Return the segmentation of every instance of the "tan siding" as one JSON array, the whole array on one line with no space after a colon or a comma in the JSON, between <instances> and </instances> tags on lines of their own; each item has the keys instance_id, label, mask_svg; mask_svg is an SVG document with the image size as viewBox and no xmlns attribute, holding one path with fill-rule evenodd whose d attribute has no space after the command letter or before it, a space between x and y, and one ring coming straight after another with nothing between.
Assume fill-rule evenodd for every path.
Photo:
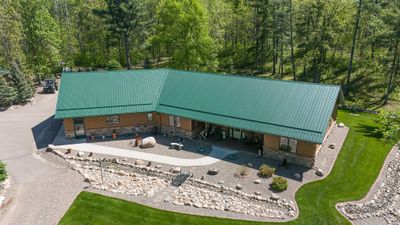
<instances>
[{"instance_id":1,"label":"tan siding","mask_svg":"<svg viewBox=\"0 0 400 225\"><path fill-rule=\"evenodd\" d=\"M192 130L192 120L187 118L181 118L180 122L181 128L182 129L188 130Z\"/></svg>"},{"instance_id":2,"label":"tan siding","mask_svg":"<svg viewBox=\"0 0 400 225\"><path fill-rule=\"evenodd\" d=\"M120 115L120 122L119 124L111 125L107 125L106 122L106 116L102 116L88 117L85 118L85 129L89 130L90 129L95 129L113 127L126 127L140 125L156 123L154 116L153 118L153 122L148 122L147 119L147 113L137 113L133 114L126 114Z\"/></svg>"},{"instance_id":3,"label":"tan siding","mask_svg":"<svg viewBox=\"0 0 400 225\"><path fill-rule=\"evenodd\" d=\"M309 157L314 158L319 145L318 144L302 141L299 140L297 144L297 154Z\"/></svg>"},{"instance_id":4,"label":"tan siding","mask_svg":"<svg viewBox=\"0 0 400 225\"><path fill-rule=\"evenodd\" d=\"M65 118L67 119L64 119L63 124L64 122L64 130L67 131L74 131L74 124L73 119L69 118Z\"/></svg>"},{"instance_id":5,"label":"tan siding","mask_svg":"<svg viewBox=\"0 0 400 225\"><path fill-rule=\"evenodd\" d=\"M169 126L169 115L165 114L162 114L160 115L161 119L161 125Z\"/></svg>"},{"instance_id":6,"label":"tan siding","mask_svg":"<svg viewBox=\"0 0 400 225\"><path fill-rule=\"evenodd\" d=\"M280 141L280 137L278 136L271 135L267 134L264 134L264 146L269 149L272 150L278 150L279 148Z\"/></svg>"}]
</instances>

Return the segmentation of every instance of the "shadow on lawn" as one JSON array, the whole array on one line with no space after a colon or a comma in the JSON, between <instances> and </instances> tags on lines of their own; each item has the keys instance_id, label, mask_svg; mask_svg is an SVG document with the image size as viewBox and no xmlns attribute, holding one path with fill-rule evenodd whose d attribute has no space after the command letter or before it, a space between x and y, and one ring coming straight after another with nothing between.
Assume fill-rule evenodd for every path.
<instances>
[{"instance_id":1,"label":"shadow on lawn","mask_svg":"<svg viewBox=\"0 0 400 225\"><path fill-rule=\"evenodd\" d=\"M361 133L364 135L362 136L369 137L379 139L381 139L383 136L381 132L377 130L378 128L378 126L374 126L362 124L357 124L359 125L355 126L356 131Z\"/></svg>"}]
</instances>

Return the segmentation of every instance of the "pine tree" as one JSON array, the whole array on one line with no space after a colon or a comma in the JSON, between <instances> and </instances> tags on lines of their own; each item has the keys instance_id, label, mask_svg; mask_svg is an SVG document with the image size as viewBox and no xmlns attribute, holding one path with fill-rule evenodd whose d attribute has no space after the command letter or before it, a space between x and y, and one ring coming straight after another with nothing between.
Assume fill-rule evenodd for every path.
<instances>
[{"instance_id":1,"label":"pine tree","mask_svg":"<svg viewBox=\"0 0 400 225\"><path fill-rule=\"evenodd\" d=\"M13 62L11 66L11 70L10 71L15 88L17 91L17 102L20 103L26 102L27 100L33 96L34 92L33 86L31 80L23 74L22 73L19 66L17 62Z\"/></svg>"},{"instance_id":2,"label":"pine tree","mask_svg":"<svg viewBox=\"0 0 400 225\"><path fill-rule=\"evenodd\" d=\"M11 105L15 102L17 98L17 94L13 86L8 85L4 78L0 77L0 107L7 107Z\"/></svg>"}]
</instances>

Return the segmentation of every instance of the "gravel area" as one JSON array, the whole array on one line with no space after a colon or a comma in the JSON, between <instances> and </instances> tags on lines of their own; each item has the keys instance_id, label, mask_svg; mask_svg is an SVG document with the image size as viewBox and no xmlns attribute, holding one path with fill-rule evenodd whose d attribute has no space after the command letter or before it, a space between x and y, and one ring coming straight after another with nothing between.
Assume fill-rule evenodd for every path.
<instances>
[{"instance_id":1,"label":"gravel area","mask_svg":"<svg viewBox=\"0 0 400 225\"><path fill-rule=\"evenodd\" d=\"M400 224L400 152L397 146L392 149L387 158L379 176L365 198L359 201L343 203L337 205L337 209L356 224Z\"/></svg>"},{"instance_id":2,"label":"gravel area","mask_svg":"<svg viewBox=\"0 0 400 225\"><path fill-rule=\"evenodd\" d=\"M323 178L328 175L347 134L348 128L340 128L335 126L322 147L317 156L321 160L317 166L325 171L324 176L320 177L315 174L315 170L300 166L295 165L291 165L287 168L283 168L279 167L280 162L264 158L257 158L255 154L245 151L236 152L234 158L228 157L214 164L208 166L186 167L180 167L181 173L193 174L192 179L196 179L214 185L219 185L232 190L234 190L238 184L243 188L239 191L247 195L257 195L257 197L264 199L269 199L274 195L287 202L293 202L294 211L288 210L279 210L279 208L269 207L265 207L266 212L258 211L254 213L245 210L241 213L233 212L238 210L234 208L229 208L232 210L219 210L208 206L196 207L192 204L183 200L179 203L174 205L174 200L165 201L169 195L177 196L172 193L181 193L183 187L183 192L206 192L204 199L208 196L210 200L217 196L224 198L220 196L221 193L210 192L201 188L195 187L188 188L187 183L178 188L169 185L165 187L161 187L162 191L153 192L147 198L143 196L132 194L128 191L124 194L117 192L124 192L119 187L118 178L111 184L115 187L106 192L104 188L93 186L92 190L114 196L138 202L150 206L168 210L205 215L231 218L235 218L266 221L284 221L291 220L297 217L297 207L294 201L294 195L298 188L306 183ZM257 174L259 168L262 164L266 164L276 168L276 175L284 177L288 179L288 189L279 193L272 191L269 186L273 178L259 178ZM174 166L127 158L99 154L95 154L90 158L95 159L107 159L128 164L138 164L144 166L150 170L161 170L167 173L177 168ZM198 152L185 150L179 151L170 149L166 146L152 149L142 149L157 155L158 152L171 153L176 157L184 155L200 158L205 156ZM99 142L95 142L109 146L117 147L125 146L124 149L135 149L130 146L130 140L117 140L119 141ZM244 166L248 168L248 175L244 177L235 176L235 173ZM209 169L214 169L219 171L217 175L208 175ZM112 165L113 169L117 171L123 169L117 165ZM73 150L69 155L75 158L78 152ZM335 149L328 148L331 143L335 143ZM65 155L66 150L56 150ZM81 159L89 159L86 153ZM300 174L300 178L295 177L296 172ZM243 208L247 208L246 203L242 203ZM251 203L257 208L257 203ZM97 161L92 165L98 165ZM254 182L260 179L260 183ZM266 213L263 217L259 215Z\"/></svg>"}]
</instances>

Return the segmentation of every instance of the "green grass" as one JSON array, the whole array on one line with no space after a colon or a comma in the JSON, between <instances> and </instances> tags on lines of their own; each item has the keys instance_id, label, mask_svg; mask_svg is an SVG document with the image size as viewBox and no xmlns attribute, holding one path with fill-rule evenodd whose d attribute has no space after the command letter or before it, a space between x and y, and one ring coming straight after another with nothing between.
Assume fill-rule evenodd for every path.
<instances>
[{"instance_id":1,"label":"green grass","mask_svg":"<svg viewBox=\"0 0 400 225\"><path fill-rule=\"evenodd\" d=\"M344 145L330 175L325 179L304 185L296 194L296 200L299 206L300 212L299 218L286 224L336 224L351 224L335 210L335 206L337 202L360 199L366 195L377 176L391 147L389 144L382 143L373 132L376 126L376 116L365 114L356 116L344 111L339 111L339 120L351 128ZM61 220L59 224L105 224L109 225L116 224L159 225L166 224L193 225L191 224L205 225L244 224L248 225L263 224L272 224L204 217L164 211L121 200L83 191L76 199L68 211Z\"/></svg>"}]
</instances>

